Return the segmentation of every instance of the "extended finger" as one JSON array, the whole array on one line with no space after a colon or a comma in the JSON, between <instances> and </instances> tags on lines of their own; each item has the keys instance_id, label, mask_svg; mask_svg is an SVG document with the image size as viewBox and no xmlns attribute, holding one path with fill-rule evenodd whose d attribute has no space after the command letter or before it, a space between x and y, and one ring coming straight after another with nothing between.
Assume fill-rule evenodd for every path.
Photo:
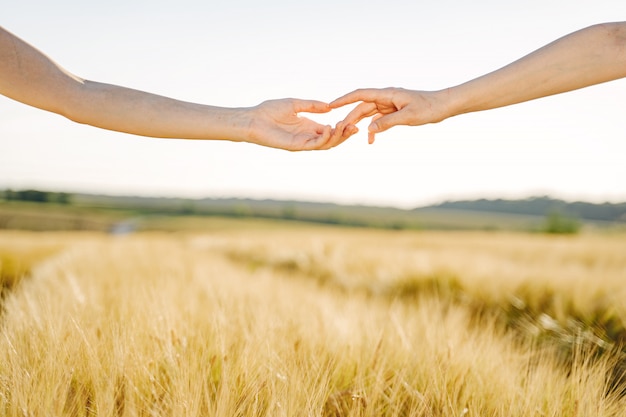
<instances>
[{"instance_id":1,"label":"extended finger","mask_svg":"<svg viewBox=\"0 0 626 417\"><path fill-rule=\"evenodd\" d=\"M387 96L386 90L378 89L358 89L351 92L332 101L329 105L332 108L337 108L342 106L360 101L369 102L374 102L383 98Z\"/></svg>"},{"instance_id":2,"label":"extended finger","mask_svg":"<svg viewBox=\"0 0 626 417\"><path fill-rule=\"evenodd\" d=\"M293 107L295 112L324 113L329 112L331 109L327 103L319 101L314 100L310 100L292 99Z\"/></svg>"},{"instance_id":3,"label":"extended finger","mask_svg":"<svg viewBox=\"0 0 626 417\"><path fill-rule=\"evenodd\" d=\"M364 118L369 117L375 115L378 111L376 104L372 103L364 102L356 106L343 120L344 126L351 125L355 125L359 122Z\"/></svg>"}]
</instances>

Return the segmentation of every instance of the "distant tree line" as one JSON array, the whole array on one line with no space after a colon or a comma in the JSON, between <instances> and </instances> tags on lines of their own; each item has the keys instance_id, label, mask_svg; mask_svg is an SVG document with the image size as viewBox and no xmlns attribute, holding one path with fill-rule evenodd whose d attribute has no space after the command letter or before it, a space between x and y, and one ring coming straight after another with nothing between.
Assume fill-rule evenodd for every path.
<instances>
[{"instance_id":1,"label":"distant tree line","mask_svg":"<svg viewBox=\"0 0 626 417\"><path fill-rule=\"evenodd\" d=\"M8 189L9 190L0 191L0 199L7 201L21 201L45 203L67 204L71 204L71 194L63 192L54 192L35 190L22 190L16 191Z\"/></svg>"},{"instance_id":2,"label":"distant tree line","mask_svg":"<svg viewBox=\"0 0 626 417\"><path fill-rule=\"evenodd\" d=\"M547 197L534 197L522 200L511 200L497 199L493 200L483 199L467 201L456 201L446 202L432 207L441 208L464 210L518 214L522 214L542 216L557 213L573 218L592 220L609 221L613 222L626 221L626 203L609 203L597 204L585 202L568 202Z\"/></svg>"},{"instance_id":3,"label":"distant tree line","mask_svg":"<svg viewBox=\"0 0 626 417\"><path fill-rule=\"evenodd\" d=\"M114 212L118 211L129 217L155 216L223 216L239 218L256 218L281 219L349 226L398 229L459 228L496 228L519 227L502 220L501 226L492 226L491 220L463 220L463 212L472 211L487 213L502 213L516 215L529 215L537 218L524 221L535 223L524 226L530 230L551 233L576 233L589 221L599 221L622 225L626 222L626 203L613 203L597 204L582 202L572 203L547 197L537 197L520 200L481 200L447 202L437 205L409 210L387 207L344 206L333 203L320 203L293 201L237 199L195 199L125 196L113 196L31 190L0 190L0 201L17 201L71 205L72 209ZM458 212L454 216L458 221L448 221L447 210L454 209ZM437 212L434 218L426 212L433 209Z\"/></svg>"}]
</instances>

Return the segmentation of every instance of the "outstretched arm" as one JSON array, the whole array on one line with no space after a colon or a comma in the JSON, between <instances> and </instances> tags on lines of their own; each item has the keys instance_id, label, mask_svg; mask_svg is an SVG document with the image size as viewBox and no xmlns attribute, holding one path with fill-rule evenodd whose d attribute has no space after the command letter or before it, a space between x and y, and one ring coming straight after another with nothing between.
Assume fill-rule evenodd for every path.
<instances>
[{"instance_id":1,"label":"outstretched arm","mask_svg":"<svg viewBox=\"0 0 626 417\"><path fill-rule=\"evenodd\" d=\"M309 100L288 99L267 101L253 108L225 108L185 102L149 93L109 84L86 80L71 74L32 46L0 27L0 94L29 105L62 115L73 121L115 131L160 138L217 139L252 142L261 145L291 150L322 149L330 137L331 128L297 116L299 112L323 113L331 110L326 103Z\"/></svg>"},{"instance_id":2,"label":"outstretched arm","mask_svg":"<svg viewBox=\"0 0 626 417\"><path fill-rule=\"evenodd\" d=\"M626 21L595 25L567 35L520 59L498 70L452 88L438 91L416 91L394 88L356 90L330 103L333 108L356 102L362 101L337 127L346 128L357 123L365 117L375 116L369 127L369 139L371 144L374 140L374 135L396 125L419 125L439 122L447 118L460 114L496 108L573 90L616 79L626 77Z\"/></svg>"}]
</instances>

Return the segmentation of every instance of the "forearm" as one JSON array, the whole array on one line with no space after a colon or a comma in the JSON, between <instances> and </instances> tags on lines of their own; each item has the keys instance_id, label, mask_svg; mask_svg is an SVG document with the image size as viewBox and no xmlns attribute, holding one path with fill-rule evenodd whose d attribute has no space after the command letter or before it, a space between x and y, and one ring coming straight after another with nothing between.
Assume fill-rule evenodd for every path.
<instances>
[{"instance_id":1,"label":"forearm","mask_svg":"<svg viewBox=\"0 0 626 417\"><path fill-rule=\"evenodd\" d=\"M626 21L593 26L573 33L553 42L517 61L501 69L440 93L446 96L449 103L448 116L500 107L573 90L616 79L626 76Z\"/></svg>"},{"instance_id":2,"label":"forearm","mask_svg":"<svg viewBox=\"0 0 626 417\"><path fill-rule=\"evenodd\" d=\"M106 129L150 137L196 139L225 139L241 141L247 139L250 122L247 109L222 108L180 101L149 93L112 85L89 81L83 81L74 86L63 112L65 116L74 121Z\"/></svg>"},{"instance_id":3,"label":"forearm","mask_svg":"<svg viewBox=\"0 0 626 417\"><path fill-rule=\"evenodd\" d=\"M0 93L26 104L62 115L77 122L112 130L146 136L168 138L244 140L248 134L247 129L250 123L248 116L249 112L243 109L228 109L185 102L122 87L85 80L70 73L32 46L0 27Z\"/></svg>"},{"instance_id":4,"label":"forearm","mask_svg":"<svg viewBox=\"0 0 626 417\"><path fill-rule=\"evenodd\" d=\"M62 115L76 122L111 130L152 137L190 139L219 139L251 142L259 145L295 151L302 150L325 149L332 133L330 128L298 115L299 112L325 113L330 110L328 103L312 100L289 99L269 100L250 108L225 108L192 103L114 85L86 80L71 74L42 53L0 26L0 94L35 107Z\"/></svg>"}]
</instances>

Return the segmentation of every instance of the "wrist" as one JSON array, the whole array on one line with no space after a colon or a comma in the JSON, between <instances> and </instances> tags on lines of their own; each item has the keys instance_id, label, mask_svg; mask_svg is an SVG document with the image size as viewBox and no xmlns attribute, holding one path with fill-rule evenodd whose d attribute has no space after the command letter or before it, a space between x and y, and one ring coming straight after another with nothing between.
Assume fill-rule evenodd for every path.
<instances>
[{"instance_id":1,"label":"wrist","mask_svg":"<svg viewBox=\"0 0 626 417\"><path fill-rule=\"evenodd\" d=\"M251 108L228 108L223 110L223 114L221 117L227 129L223 137L231 141L238 142L249 142L251 137L251 127L253 118Z\"/></svg>"},{"instance_id":2,"label":"wrist","mask_svg":"<svg viewBox=\"0 0 626 417\"><path fill-rule=\"evenodd\" d=\"M446 88L446 89L437 91L436 94L437 100L439 104L439 109L440 121L460 114L465 112L464 109L465 104L462 99L462 96L457 87Z\"/></svg>"},{"instance_id":3,"label":"wrist","mask_svg":"<svg viewBox=\"0 0 626 417\"><path fill-rule=\"evenodd\" d=\"M266 142L268 130L268 121L274 122L271 114L268 114L267 106L276 102L271 100L262 103L253 107L241 109L242 113L241 118L242 122L245 127L245 136L242 141L264 146L268 146Z\"/></svg>"}]
</instances>

